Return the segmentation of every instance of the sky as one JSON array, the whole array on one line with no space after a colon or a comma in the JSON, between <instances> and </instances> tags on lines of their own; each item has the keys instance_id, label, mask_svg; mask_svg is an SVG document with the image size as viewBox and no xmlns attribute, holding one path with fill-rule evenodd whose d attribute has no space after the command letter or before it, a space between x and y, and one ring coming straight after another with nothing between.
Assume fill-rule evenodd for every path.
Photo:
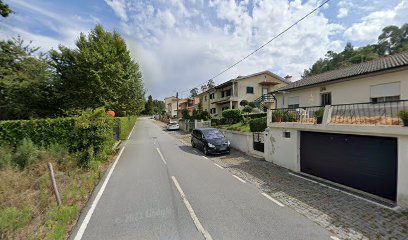
<instances>
[{"instance_id":1,"label":"sky","mask_svg":"<svg viewBox=\"0 0 408 240\"><path fill-rule=\"evenodd\" d=\"M181 97L188 97L190 89L198 86L237 61L269 40L322 3L322 0L160 0L3 0L16 12L9 17L0 19L0 40L19 36L46 51L57 48L59 44L75 48L75 41L81 32L87 33L97 24L102 24L106 30L119 32L125 40L132 56L140 65L147 94L158 100L173 95L178 91ZM298 80L305 69L309 68L315 61L324 56L328 50L341 51L348 41L357 47L376 42L383 27L390 25L401 25L408 22L408 0L331 0L328 4L246 60L213 80L217 84L239 76L248 75L260 71L269 70L282 77L289 75L293 76L293 80Z\"/></svg>"}]
</instances>

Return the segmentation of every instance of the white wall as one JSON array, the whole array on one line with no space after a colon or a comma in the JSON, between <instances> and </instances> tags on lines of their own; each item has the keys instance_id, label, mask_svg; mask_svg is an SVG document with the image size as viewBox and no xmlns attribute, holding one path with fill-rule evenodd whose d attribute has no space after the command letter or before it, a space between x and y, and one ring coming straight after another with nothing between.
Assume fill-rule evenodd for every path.
<instances>
[{"instance_id":1,"label":"white wall","mask_svg":"<svg viewBox=\"0 0 408 240\"><path fill-rule=\"evenodd\" d=\"M326 92L331 92L332 98L332 104L338 104L359 103L370 102L370 85L376 85L385 83L400 82L400 86L401 92L400 99L404 100L408 99L408 70L390 73L353 80L345 81L341 82L324 84L320 86L301 89L297 90L295 89L286 91L289 93L283 94L277 94L278 104L278 108L287 108L289 97L299 97L299 102L301 107L312 106L318 106L321 104L320 99L320 94ZM327 90L321 91L321 87L325 87ZM283 95L285 99L283 100Z\"/></svg>"},{"instance_id":2,"label":"white wall","mask_svg":"<svg viewBox=\"0 0 408 240\"><path fill-rule=\"evenodd\" d=\"M294 171L299 172L300 170L300 131L310 131L330 133L349 134L376 136L393 137L398 139L398 165L397 188L397 204L404 207L408 207L408 127L394 126L370 126L348 125L327 125L323 124L319 125L313 125L293 123L271 123L266 130L267 135L265 138L265 160ZM284 138L282 134L286 131L291 132L291 138Z\"/></svg>"},{"instance_id":3,"label":"white wall","mask_svg":"<svg viewBox=\"0 0 408 240\"><path fill-rule=\"evenodd\" d=\"M265 160L286 168L296 172L300 171L299 152L299 131L295 130L287 130L281 129L267 128L265 135ZM284 138L282 133L286 132L290 132L291 138Z\"/></svg>"},{"instance_id":4,"label":"white wall","mask_svg":"<svg viewBox=\"0 0 408 240\"><path fill-rule=\"evenodd\" d=\"M248 154L251 155L258 157L264 157L264 153L253 150L253 137L252 133L250 133L235 131L220 129L220 130L230 142L231 143L231 147Z\"/></svg>"}]
</instances>

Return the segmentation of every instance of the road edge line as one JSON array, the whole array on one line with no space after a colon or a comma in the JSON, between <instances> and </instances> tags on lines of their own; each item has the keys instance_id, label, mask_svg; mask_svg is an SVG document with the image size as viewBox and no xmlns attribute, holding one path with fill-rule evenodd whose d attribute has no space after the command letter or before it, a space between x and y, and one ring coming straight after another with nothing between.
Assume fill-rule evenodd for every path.
<instances>
[{"instance_id":1,"label":"road edge line","mask_svg":"<svg viewBox=\"0 0 408 240\"><path fill-rule=\"evenodd\" d=\"M212 238L211 236L204 228L197 217L191 205L187 199L177 180L174 176L171 176L172 179L177 189L180 194L183 201L186 207L189 212L192 219L198 231L200 231L203 235L206 240L212 240Z\"/></svg>"},{"instance_id":2,"label":"road edge line","mask_svg":"<svg viewBox=\"0 0 408 240\"><path fill-rule=\"evenodd\" d=\"M132 135L134 129L136 125L137 119L130 133L127 138L127 140L129 140L131 135Z\"/></svg>"},{"instance_id":3,"label":"road edge line","mask_svg":"<svg viewBox=\"0 0 408 240\"><path fill-rule=\"evenodd\" d=\"M286 206L277 200L273 198L269 195L265 193L262 193L263 197L264 196L273 202L281 207L282 207Z\"/></svg>"},{"instance_id":4,"label":"road edge line","mask_svg":"<svg viewBox=\"0 0 408 240\"><path fill-rule=\"evenodd\" d=\"M167 164L167 163L164 157L159 148L156 148L156 149L160 156L162 161L163 161L166 166Z\"/></svg>"},{"instance_id":5,"label":"road edge line","mask_svg":"<svg viewBox=\"0 0 408 240\"><path fill-rule=\"evenodd\" d=\"M216 163L213 164L222 169L225 169L223 167Z\"/></svg>"},{"instance_id":6,"label":"road edge line","mask_svg":"<svg viewBox=\"0 0 408 240\"><path fill-rule=\"evenodd\" d=\"M125 148L124 146L120 151L119 154L116 159L108 173L108 174L103 183L97 194L97 195L93 201L91 207L88 211L80 227L75 236L74 240L81 240L84 233L89 223L93 213L103 193L116 165L122 154Z\"/></svg>"},{"instance_id":7,"label":"road edge line","mask_svg":"<svg viewBox=\"0 0 408 240\"><path fill-rule=\"evenodd\" d=\"M232 176L243 183L246 183L246 181L237 176L233 174Z\"/></svg>"}]
</instances>

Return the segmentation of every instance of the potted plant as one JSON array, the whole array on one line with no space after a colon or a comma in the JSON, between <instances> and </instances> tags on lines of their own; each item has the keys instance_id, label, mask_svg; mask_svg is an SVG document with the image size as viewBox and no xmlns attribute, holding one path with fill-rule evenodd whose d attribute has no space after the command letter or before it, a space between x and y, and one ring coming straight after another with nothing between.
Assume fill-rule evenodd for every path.
<instances>
[{"instance_id":1,"label":"potted plant","mask_svg":"<svg viewBox=\"0 0 408 240\"><path fill-rule=\"evenodd\" d=\"M325 109L326 108L322 107L320 108L316 111L314 113L314 117L316 118L316 122L317 124L321 124L322 122Z\"/></svg>"},{"instance_id":2,"label":"potted plant","mask_svg":"<svg viewBox=\"0 0 408 240\"><path fill-rule=\"evenodd\" d=\"M403 126L407 127L408 125L408 111L400 111L398 115L400 115L398 116L402 119L403 123Z\"/></svg>"},{"instance_id":3,"label":"potted plant","mask_svg":"<svg viewBox=\"0 0 408 240\"><path fill-rule=\"evenodd\" d=\"M284 112L281 110L277 110L273 112L273 116L275 121L273 122L282 122L283 116L284 116Z\"/></svg>"}]
</instances>

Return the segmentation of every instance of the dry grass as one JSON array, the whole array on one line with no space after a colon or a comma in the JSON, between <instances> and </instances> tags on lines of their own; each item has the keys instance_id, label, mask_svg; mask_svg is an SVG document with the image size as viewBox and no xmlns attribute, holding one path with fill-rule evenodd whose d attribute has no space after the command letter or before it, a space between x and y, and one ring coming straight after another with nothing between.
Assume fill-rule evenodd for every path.
<instances>
[{"instance_id":1,"label":"dry grass","mask_svg":"<svg viewBox=\"0 0 408 240\"><path fill-rule=\"evenodd\" d=\"M23 170L11 167L3 168L0 172L0 239L65 239L79 216L80 210L87 201L91 192L100 179L103 173L107 169L110 160L103 163L94 161L89 169L82 169L78 168L75 161L72 157L68 157L62 161L57 161L53 155L43 151L41 154L41 160L31 165L27 168ZM57 207L50 180L47 164L48 161L53 164L56 175L56 179L62 200L62 206Z\"/></svg>"},{"instance_id":2,"label":"dry grass","mask_svg":"<svg viewBox=\"0 0 408 240\"><path fill-rule=\"evenodd\" d=\"M331 123L338 124L357 124L378 125L398 125L402 124L400 118L396 117L387 117L383 116L369 117L361 116L363 117L350 117L336 116L332 116L331 121Z\"/></svg>"}]
</instances>

